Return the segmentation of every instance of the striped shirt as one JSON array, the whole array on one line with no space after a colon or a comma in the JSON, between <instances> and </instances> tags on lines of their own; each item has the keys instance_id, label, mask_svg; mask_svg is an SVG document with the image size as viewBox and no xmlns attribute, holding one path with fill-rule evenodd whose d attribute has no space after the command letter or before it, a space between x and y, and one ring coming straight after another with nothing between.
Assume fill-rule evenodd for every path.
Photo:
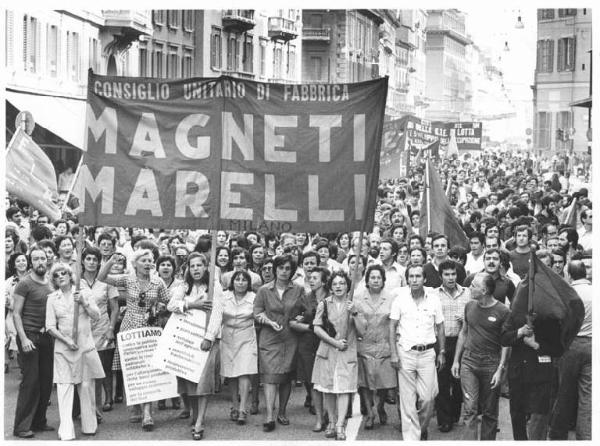
<instances>
[{"instance_id":1,"label":"striped shirt","mask_svg":"<svg viewBox=\"0 0 600 446\"><path fill-rule=\"evenodd\" d=\"M457 291L453 297L443 286L443 285L435 289L442 305L442 309L444 317L445 337L457 337L462 327L464 316L465 305L471 300L471 296L470 289L456 284Z\"/></svg>"}]
</instances>

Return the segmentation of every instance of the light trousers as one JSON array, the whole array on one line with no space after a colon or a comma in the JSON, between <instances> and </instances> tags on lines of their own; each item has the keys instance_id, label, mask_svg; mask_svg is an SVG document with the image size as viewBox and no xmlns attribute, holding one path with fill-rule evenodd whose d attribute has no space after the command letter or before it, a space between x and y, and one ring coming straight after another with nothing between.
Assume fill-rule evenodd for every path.
<instances>
[{"instance_id":1,"label":"light trousers","mask_svg":"<svg viewBox=\"0 0 600 446\"><path fill-rule=\"evenodd\" d=\"M413 350L405 351L401 346L397 345L400 367L398 374L403 441L420 441L422 431L426 431L432 416L435 402L435 398L438 393L438 385L435 361L436 356L434 348L421 352Z\"/></svg>"},{"instance_id":2,"label":"light trousers","mask_svg":"<svg viewBox=\"0 0 600 446\"><path fill-rule=\"evenodd\" d=\"M97 428L97 423L95 401L95 380L89 380L76 384L57 384L57 394L60 424L58 431L58 436L60 440L71 440L75 439L75 432L72 413L73 400L74 396L74 387L77 386L77 391L79 396L81 411L81 422L82 432L88 434L92 434L96 432Z\"/></svg>"}]
</instances>

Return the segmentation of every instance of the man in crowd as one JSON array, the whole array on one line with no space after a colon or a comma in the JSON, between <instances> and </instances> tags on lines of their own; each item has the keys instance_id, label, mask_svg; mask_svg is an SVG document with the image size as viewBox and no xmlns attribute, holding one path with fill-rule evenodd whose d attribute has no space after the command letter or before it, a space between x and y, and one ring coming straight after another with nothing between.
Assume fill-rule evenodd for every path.
<instances>
[{"instance_id":1,"label":"man in crowd","mask_svg":"<svg viewBox=\"0 0 600 446\"><path fill-rule=\"evenodd\" d=\"M406 285L405 276L405 268L395 261L398 251L398 245L396 241L390 238L383 238L380 243L379 259L385 271L385 279L386 277L385 285L386 289L393 290Z\"/></svg>"},{"instance_id":2,"label":"man in crowd","mask_svg":"<svg viewBox=\"0 0 600 446\"><path fill-rule=\"evenodd\" d=\"M506 306L495 299L493 295L495 284L494 278L489 273L477 273L470 286L472 301L465 306L464 321L460 333L452 367L452 373L455 378L460 378L464 397L465 429L463 440L477 440L477 428L479 408L481 408L481 440L496 440L499 406L500 387L509 349L501 346L500 341L502 327L510 312Z\"/></svg>"},{"instance_id":3,"label":"man in crowd","mask_svg":"<svg viewBox=\"0 0 600 446\"><path fill-rule=\"evenodd\" d=\"M520 225L515 228L515 238L516 246L514 250L510 251L510 258L513 270L522 280L529 271L529 257L531 249L530 245L530 241L532 237L532 232L531 228L525 225Z\"/></svg>"},{"instance_id":4,"label":"man in crowd","mask_svg":"<svg viewBox=\"0 0 600 446\"><path fill-rule=\"evenodd\" d=\"M456 282L457 274L457 263L452 261L443 261L439 267L442 278L442 284L437 290L442 307L444 319L445 337L445 365L438 370L438 381L439 391L435 403L438 425L441 432L449 432L452 428L454 423L459 421L463 397L459 380L452 377L451 370L459 333L463 324L464 309L466 304L470 301L471 295L470 290L461 286Z\"/></svg>"},{"instance_id":5,"label":"man in crowd","mask_svg":"<svg viewBox=\"0 0 600 446\"><path fill-rule=\"evenodd\" d=\"M46 303L48 295L53 291L46 276L47 270L47 261L46 252L39 248L33 248L29 255L29 261L31 265L31 273L20 281L17 285L14 292L14 321L18 336L17 341L19 351L18 358L22 373L22 379L19 387L13 431L14 435L20 438L32 438L35 431L48 431L54 429L47 424L46 411L52 390L53 370L53 339L45 330L46 316Z\"/></svg>"},{"instance_id":6,"label":"man in crowd","mask_svg":"<svg viewBox=\"0 0 600 446\"><path fill-rule=\"evenodd\" d=\"M467 274L472 274L478 272L482 270L484 266L483 258L484 248L484 243L485 239L483 234L480 232L473 232L469 237L469 244L470 250L467 254L467 258L465 268Z\"/></svg>"},{"instance_id":7,"label":"man in crowd","mask_svg":"<svg viewBox=\"0 0 600 446\"><path fill-rule=\"evenodd\" d=\"M428 436L427 428L433 413L434 400L437 393L436 361L438 368L443 367L445 359L445 332L442 306L436 293L424 287L423 266L410 264L407 268L408 288L403 288L392 304L390 315L390 329L391 363L398 371L400 394L401 417L403 440L410 441L426 440ZM436 341L439 348L437 359L435 349Z\"/></svg>"},{"instance_id":8,"label":"man in crowd","mask_svg":"<svg viewBox=\"0 0 600 446\"><path fill-rule=\"evenodd\" d=\"M513 299L516 287L510 279L501 273L501 254L499 249L495 248L489 248L484 255L484 266L483 270L478 272L486 272L493 278L494 284L493 297L500 302L508 305ZM475 275L474 273L465 279L464 286L469 287L474 279Z\"/></svg>"},{"instance_id":9,"label":"man in crowd","mask_svg":"<svg viewBox=\"0 0 600 446\"><path fill-rule=\"evenodd\" d=\"M564 278L565 277L564 273L564 269L566 262L566 253L562 249L558 248L550 252L551 256L551 266L554 271L560 276Z\"/></svg>"},{"instance_id":10,"label":"man in crowd","mask_svg":"<svg viewBox=\"0 0 600 446\"><path fill-rule=\"evenodd\" d=\"M442 285L442 281L438 266L444 261L449 260L448 255L448 240L447 235L439 234L432 237L432 245L433 257L432 261L425 264L423 269L425 281L424 286L436 288ZM465 269L461 264L457 263L457 283L462 284L466 277Z\"/></svg>"},{"instance_id":11,"label":"man in crowd","mask_svg":"<svg viewBox=\"0 0 600 446\"><path fill-rule=\"evenodd\" d=\"M549 434L549 438L555 440L567 440L570 423L575 420L576 440L591 440L592 396L592 304L593 292L591 282L586 279L586 267L582 260L574 260L568 264L568 274L571 280L571 286L576 290L584 305L585 315L581 328L569 348L559 360L559 384L556 402L554 406Z\"/></svg>"},{"instance_id":12,"label":"man in crowd","mask_svg":"<svg viewBox=\"0 0 600 446\"><path fill-rule=\"evenodd\" d=\"M558 225L559 222L557 216L555 215L556 203L554 198L549 195L545 195L541 200L541 204L542 208L540 212L534 216L537 220L539 225L542 226L548 224Z\"/></svg>"},{"instance_id":13,"label":"man in crowd","mask_svg":"<svg viewBox=\"0 0 600 446\"><path fill-rule=\"evenodd\" d=\"M592 249L592 209L586 209L581 212L580 217L581 222L583 226L578 230L579 238L579 243L585 251Z\"/></svg>"}]
</instances>

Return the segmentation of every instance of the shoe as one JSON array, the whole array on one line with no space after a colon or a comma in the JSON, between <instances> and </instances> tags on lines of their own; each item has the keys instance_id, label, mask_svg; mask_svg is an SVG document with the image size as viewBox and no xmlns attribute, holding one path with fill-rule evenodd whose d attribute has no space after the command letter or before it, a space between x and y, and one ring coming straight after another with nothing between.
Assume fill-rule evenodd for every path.
<instances>
[{"instance_id":1,"label":"shoe","mask_svg":"<svg viewBox=\"0 0 600 446\"><path fill-rule=\"evenodd\" d=\"M420 438L421 441L427 441L428 439L428 432L425 428L425 430L422 430Z\"/></svg>"},{"instance_id":2,"label":"shoe","mask_svg":"<svg viewBox=\"0 0 600 446\"><path fill-rule=\"evenodd\" d=\"M124 399L123 396L117 396L114 398L114 402L117 403L122 403Z\"/></svg>"},{"instance_id":3,"label":"shoe","mask_svg":"<svg viewBox=\"0 0 600 446\"><path fill-rule=\"evenodd\" d=\"M345 428L343 427L338 427L340 428L336 428L335 438L336 440L345 441L346 439Z\"/></svg>"},{"instance_id":4,"label":"shoe","mask_svg":"<svg viewBox=\"0 0 600 446\"><path fill-rule=\"evenodd\" d=\"M258 402L252 402L250 409L250 414L254 415L257 414L258 414L259 410L258 409Z\"/></svg>"},{"instance_id":5,"label":"shoe","mask_svg":"<svg viewBox=\"0 0 600 446\"><path fill-rule=\"evenodd\" d=\"M279 422L281 424L286 426L290 424L289 419L284 415L278 415L277 418L277 422Z\"/></svg>"},{"instance_id":6,"label":"shoe","mask_svg":"<svg viewBox=\"0 0 600 446\"><path fill-rule=\"evenodd\" d=\"M328 438L334 438L336 437L336 433L335 426L334 424L328 424L328 425L325 431L325 437Z\"/></svg>"},{"instance_id":7,"label":"shoe","mask_svg":"<svg viewBox=\"0 0 600 446\"><path fill-rule=\"evenodd\" d=\"M240 410L239 413L237 420L237 424L240 425L245 425L247 420L248 412L245 410Z\"/></svg>"},{"instance_id":8,"label":"shoe","mask_svg":"<svg viewBox=\"0 0 600 446\"><path fill-rule=\"evenodd\" d=\"M311 407L312 403L312 402L311 398L307 396L304 402L304 407L307 408Z\"/></svg>"},{"instance_id":9,"label":"shoe","mask_svg":"<svg viewBox=\"0 0 600 446\"><path fill-rule=\"evenodd\" d=\"M390 405L394 405L396 404L396 400L394 396L389 395L384 399L385 403Z\"/></svg>"},{"instance_id":10,"label":"shoe","mask_svg":"<svg viewBox=\"0 0 600 446\"><path fill-rule=\"evenodd\" d=\"M388 419L387 414L384 409L383 407L378 407L377 410L380 424L382 425L386 425Z\"/></svg>"},{"instance_id":11,"label":"shoe","mask_svg":"<svg viewBox=\"0 0 600 446\"><path fill-rule=\"evenodd\" d=\"M196 441L202 440L204 431L204 429L197 431L194 428L192 431L192 439Z\"/></svg>"},{"instance_id":12,"label":"shoe","mask_svg":"<svg viewBox=\"0 0 600 446\"><path fill-rule=\"evenodd\" d=\"M312 415L316 415L316 411L315 407L311 405L309 408L309 413Z\"/></svg>"},{"instance_id":13,"label":"shoe","mask_svg":"<svg viewBox=\"0 0 600 446\"><path fill-rule=\"evenodd\" d=\"M312 427L312 432L317 432L315 433L321 432L325 430L325 427L323 423L321 422L317 422L313 428Z\"/></svg>"},{"instance_id":14,"label":"shoe","mask_svg":"<svg viewBox=\"0 0 600 446\"><path fill-rule=\"evenodd\" d=\"M271 432L274 430L275 430L276 425L274 421L268 421L270 422L263 423L263 431L266 432Z\"/></svg>"},{"instance_id":15,"label":"shoe","mask_svg":"<svg viewBox=\"0 0 600 446\"><path fill-rule=\"evenodd\" d=\"M372 430L374 427L374 416L367 416L365 419L365 420L364 428L367 430Z\"/></svg>"},{"instance_id":16,"label":"shoe","mask_svg":"<svg viewBox=\"0 0 600 446\"><path fill-rule=\"evenodd\" d=\"M230 410L230 420L233 421L237 421L239 416L239 410L232 407Z\"/></svg>"},{"instance_id":17,"label":"shoe","mask_svg":"<svg viewBox=\"0 0 600 446\"><path fill-rule=\"evenodd\" d=\"M443 423L439 428L440 432L446 433L451 431L452 429L452 425L448 423Z\"/></svg>"},{"instance_id":18,"label":"shoe","mask_svg":"<svg viewBox=\"0 0 600 446\"><path fill-rule=\"evenodd\" d=\"M160 400L158 403L158 410L167 410L166 403L164 400Z\"/></svg>"},{"instance_id":19,"label":"shoe","mask_svg":"<svg viewBox=\"0 0 600 446\"><path fill-rule=\"evenodd\" d=\"M15 436L19 438L33 438L34 436L34 435L33 431L29 430L27 431L15 432L14 435Z\"/></svg>"},{"instance_id":20,"label":"shoe","mask_svg":"<svg viewBox=\"0 0 600 446\"><path fill-rule=\"evenodd\" d=\"M55 428L46 424L47 425L42 426L38 426L32 427L32 431L35 432L47 432L54 431L55 429Z\"/></svg>"},{"instance_id":21,"label":"shoe","mask_svg":"<svg viewBox=\"0 0 600 446\"><path fill-rule=\"evenodd\" d=\"M96 432L86 433L87 432L82 432L83 435L88 436L95 436L96 434Z\"/></svg>"},{"instance_id":22,"label":"shoe","mask_svg":"<svg viewBox=\"0 0 600 446\"><path fill-rule=\"evenodd\" d=\"M101 424L103 422L103 418L102 415L101 415L97 412L96 414L97 424Z\"/></svg>"},{"instance_id":23,"label":"shoe","mask_svg":"<svg viewBox=\"0 0 600 446\"><path fill-rule=\"evenodd\" d=\"M179 410L181 406L179 401L173 401L172 404L172 408L176 410Z\"/></svg>"},{"instance_id":24,"label":"shoe","mask_svg":"<svg viewBox=\"0 0 600 446\"><path fill-rule=\"evenodd\" d=\"M181 419L186 419L190 418L190 411L184 409L178 414L178 418Z\"/></svg>"},{"instance_id":25,"label":"shoe","mask_svg":"<svg viewBox=\"0 0 600 446\"><path fill-rule=\"evenodd\" d=\"M142 423L142 428L143 430L148 432L153 430L154 426L154 423L152 417L145 417Z\"/></svg>"},{"instance_id":26,"label":"shoe","mask_svg":"<svg viewBox=\"0 0 600 446\"><path fill-rule=\"evenodd\" d=\"M133 415L129 417L129 422L132 423L140 423L142 420L142 416L140 415Z\"/></svg>"},{"instance_id":27,"label":"shoe","mask_svg":"<svg viewBox=\"0 0 600 446\"><path fill-rule=\"evenodd\" d=\"M113 403L111 402L105 402L102 408L103 413L104 412L108 412L112 411L113 407Z\"/></svg>"}]
</instances>

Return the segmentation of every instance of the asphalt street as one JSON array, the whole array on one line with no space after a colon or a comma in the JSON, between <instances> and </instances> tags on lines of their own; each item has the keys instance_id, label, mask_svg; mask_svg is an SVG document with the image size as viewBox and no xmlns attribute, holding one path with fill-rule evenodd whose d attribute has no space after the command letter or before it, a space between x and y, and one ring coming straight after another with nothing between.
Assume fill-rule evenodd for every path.
<instances>
[{"instance_id":1,"label":"asphalt street","mask_svg":"<svg viewBox=\"0 0 600 446\"><path fill-rule=\"evenodd\" d=\"M204 440L245 440L264 441L268 440L287 441L301 441L326 440L323 433L314 433L310 430L314 424L314 418L303 405L306 393L303 387L294 387L288 409L289 426L278 425L273 433L263 433L262 428L265 413L262 395L258 415L249 415L248 423L244 426L239 426L229 420L229 407L228 390L225 386L222 392L212 397L209 403L205 426ZM169 408L164 411L154 410L155 430L151 432L143 432L140 424L129 424L126 404L115 404L112 411L103 413L104 419L99 426L97 434L92 437L81 435L79 423L75 423L77 440L88 441L113 440L192 440L189 420L182 420L177 418L178 411ZM349 419L347 430L348 439L372 441L399 440L403 437L399 429L399 419L395 406L385 405L389 420L387 425L381 426L376 421L374 430L368 431L364 429L356 395L353 418ZM4 374L4 430L5 440L26 441L15 438L12 434L14 415L20 372L13 359L8 375ZM512 440L512 436L507 399L501 397L498 440ZM450 433L440 433L434 416L429 429L429 440L460 440L463 426L456 426ZM57 429L59 422L56 394L54 391L47 412L48 424ZM57 440L57 433L53 432L36 433L35 440Z\"/></svg>"}]
</instances>

